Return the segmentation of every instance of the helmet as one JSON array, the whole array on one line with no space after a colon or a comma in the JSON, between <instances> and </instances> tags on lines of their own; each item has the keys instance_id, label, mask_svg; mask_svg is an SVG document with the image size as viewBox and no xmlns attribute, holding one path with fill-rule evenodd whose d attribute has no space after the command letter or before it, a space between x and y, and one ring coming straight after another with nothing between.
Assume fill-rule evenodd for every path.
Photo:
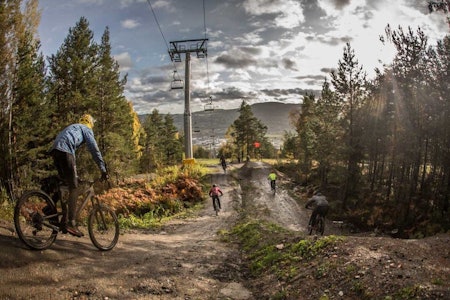
<instances>
[{"instance_id":1,"label":"helmet","mask_svg":"<svg viewBox=\"0 0 450 300\"><path fill-rule=\"evenodd\" d=\"M211 185L214 187L216 187L216 184Z\"/></svg>"},{"instance_id":2,"label":"helmet","mask_svg":"<svg viewBox=\"0 0 450 300\"><path fill-rule=\"evenodd\" d=\"M93 128L95 121L95 119L89 114L85 114L80 118L79 122L80 124L84 124L85 125L91 129Z\"/></svg>"}]
</instances>

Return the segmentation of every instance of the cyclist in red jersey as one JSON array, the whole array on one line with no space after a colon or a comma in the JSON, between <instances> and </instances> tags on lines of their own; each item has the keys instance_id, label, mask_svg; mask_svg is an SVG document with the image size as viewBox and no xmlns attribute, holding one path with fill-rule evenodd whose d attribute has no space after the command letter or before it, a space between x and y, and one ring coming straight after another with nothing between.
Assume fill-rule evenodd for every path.
<instances>
[{"instance_id":1,"label":"cyclist in red jersey","mask_svg":"<svg viewBox=\"0 0 450 300\"><path fill-rule=\"evenodd\" d=\"M223 193L219 187L215 184L213 184L209 192L209 196L212 197L213 202L214 210L216 210L216 205L214 200L216 197L219 208L218 206L219 211L221 208L221 204L219 196L222 196L223 194Z\"/></svg>"}]
</instances>

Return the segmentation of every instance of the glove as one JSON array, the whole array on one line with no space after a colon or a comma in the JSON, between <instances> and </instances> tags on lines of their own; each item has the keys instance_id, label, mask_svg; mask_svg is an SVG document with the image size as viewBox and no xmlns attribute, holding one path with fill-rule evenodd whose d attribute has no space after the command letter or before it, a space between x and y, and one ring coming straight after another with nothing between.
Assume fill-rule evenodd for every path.
<instances>
[{"instance_id":1,"label":"glove","mask_svg":"<svg viewBox=\"0 0 450 300\"><path fill-rule=\"evenodd\" d=\"M102 172L101 181L105 181L109 179L109 176L107 172Z\"/></svg>"}]
</instances>

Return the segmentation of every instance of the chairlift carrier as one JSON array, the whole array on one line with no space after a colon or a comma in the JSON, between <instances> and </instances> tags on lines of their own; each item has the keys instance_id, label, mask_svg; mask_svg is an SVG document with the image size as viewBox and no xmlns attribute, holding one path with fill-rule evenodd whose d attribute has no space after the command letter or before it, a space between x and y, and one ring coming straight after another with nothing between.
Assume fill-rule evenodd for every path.
<instances>
[{"instance_id":1,"label":"chairlift carrier","mask_svg":"<svg viewBox=\"0 0 450 300\"><path fill-rule=\"evenodd\" d=\"M210 101L209 103L205 105L204 110L205 111L214 111L214 106L212 102L212 98L210 96Z\"/></svg>"},{"instance_id":2,"label":"chairlift carrier","mask_svg":"<svg viewBox=\"0 0 450 300\"><path fill-rule=\"evenodd\" d=\"M182 80L177 76L177 72L178 71L174 70L173 75L173 79L171 83L171 89L174 90L178 89L182 89L184 88L184 84L183 80Z\"/></svg>"}]
</instances>

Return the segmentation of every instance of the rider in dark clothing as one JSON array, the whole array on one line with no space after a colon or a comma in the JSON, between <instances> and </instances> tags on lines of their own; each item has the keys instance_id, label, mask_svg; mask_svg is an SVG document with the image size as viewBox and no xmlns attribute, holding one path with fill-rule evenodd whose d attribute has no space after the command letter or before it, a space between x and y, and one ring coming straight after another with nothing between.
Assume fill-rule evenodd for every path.
<instances>
[{"instance_id":1,"label":"rider in dark clothing","mask_svg":"<svg viewBox=\"0 0 450 300\"><path fill-rule=\"evenodd\" d=\"M222 167L224 171L225 173L226 171L227 165L225 157L222 155L220 157L220 162Z\"/></svg>"},{"instance_id":2,"label":"rider in dark clothing","mask_svg":"<svg viewBox=\"0 0 450 300\"><path fill-rule=\"evenodd\" d=\"M317 216L319 214L325 217L328 211L329 207L328 200L327 202L326 197L319 192L317 192L313 197L308 200L305 206L305 208L309 208L310 206L314 206L314 208L309 221L308 226L312 226L314 223Z\"/></svg>"},{"instance_id":3,"label":"rider in dark clothing","mask_svg":"<svg viewBox=\"0 0 450 300\"><path fill-rule=\"evenodd\" d=\"M78 181L77 176L75 152L82 144L86 144L88 149L99 168L102 174L102 179L107 179L108 176L105 163L95 140L93 131L94 121L91 115L86 114L81 117L80 122L68 126L58 134L54 142L50 153L53 157L59 176L69 188L68 211L63 207L63 217L62 222L65 226L63 232L67 231L73 235L80 237L84 234L78 230L75 219L76 209L76 201L78 197Z\"/></svg>"}]
</instances>

